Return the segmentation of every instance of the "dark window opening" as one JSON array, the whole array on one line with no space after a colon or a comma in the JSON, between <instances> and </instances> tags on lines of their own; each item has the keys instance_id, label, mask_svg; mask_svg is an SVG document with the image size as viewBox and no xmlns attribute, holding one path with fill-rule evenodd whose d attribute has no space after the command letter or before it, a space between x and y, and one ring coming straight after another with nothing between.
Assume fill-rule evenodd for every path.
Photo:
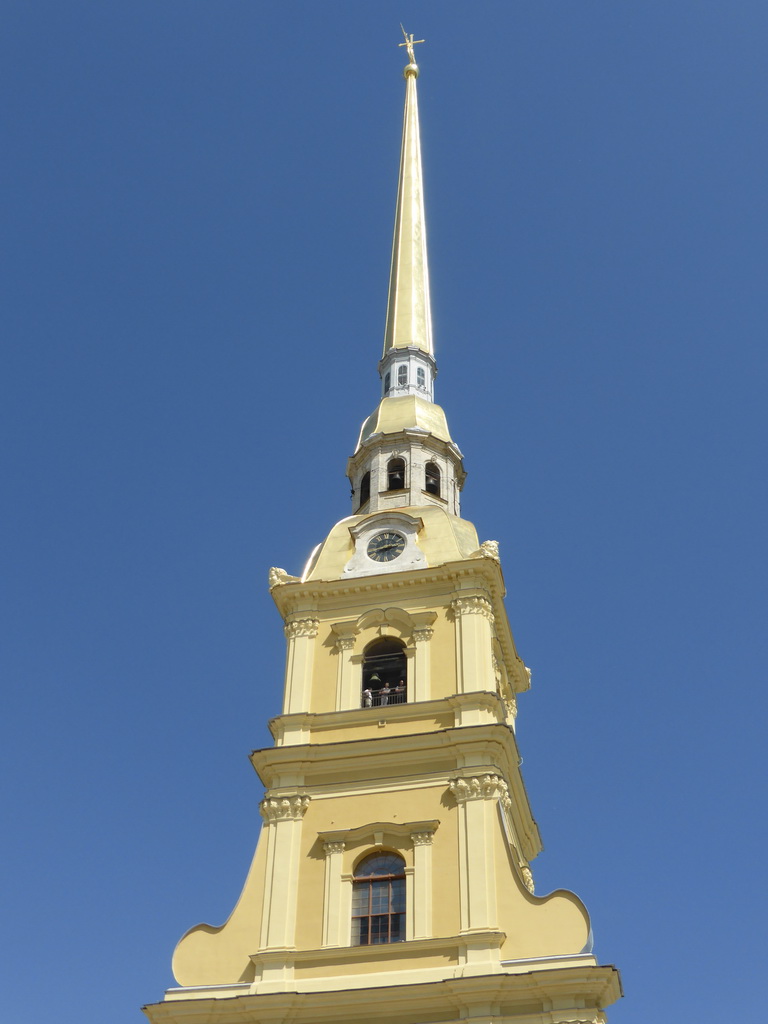
<instances>
[{"instance_id":1,"label":"dark window opening","mask_svg":"<svg viewBox=\"0 0 768 1024\"><path fill-rule=\"evenodd\" d=\"M375 853L365 858L354 872L352 904L352 945L386 944L405 940L405 861L394 853Z\"/></svg>"},{"instance_id":2,"label":"dark window opening","mask_svg":"<svg viewBox=\"0 0 768 1024\"><path fill-rule=\"evenodd\" d=\"M400 365L397 370L398 376L398 386L406 386L408 382L408 370L407 365Z\"/></svg>"},{"instance_id":3,"label":"dark window opening","mask_svg":"<svg viewBox=\"0 0 768 1024\"><path fill-rule=\"evenodd\" d=\"M405 461L401 458L392 458L387 465L387 491L397 490L405 489Z\"/></svg>"},{"instance_id":4,"label":"dark window opening","mask_svg":"<svg viewBox=\"0 0 768 1024\"><path fill-rule=\"evenodd\" d=\"M391 376L390 372L386 372L384 380L384 388L385 392L389 392L391 384Z\"/></svg>"},{"instance_id":5,"label":"dark window opening","mask_svg":"<svg viewBox=\"0 0 768 1024\"><path fill-rule=\"evenodd\" d=\"M429 493L440 497L440 468L435 464L431 462L425 466L425 490Z\"/></svg>"},{"instance_id":6,"label":"dark window opening","mask_svg":"<svg viewBox=\"0 0 768 1024\"><path fill-rule=\"evenodd\" d=\"M384 637L370 643L365 650L363 663L361 707L380 707L407 702L407 665L404 642L394 638Z\"/></svg>"},{"instance_id":7,"label":"dark window opening","mask_svg":"<svg viewBox=\"0 0 768 1024\"><path fill-rule=\"evenodd\" d=\"M366 472L361 479L360 486L360 494L359 507L361 507L369 501L370 497L370 472Z\"/></svg>"}]
</instances>

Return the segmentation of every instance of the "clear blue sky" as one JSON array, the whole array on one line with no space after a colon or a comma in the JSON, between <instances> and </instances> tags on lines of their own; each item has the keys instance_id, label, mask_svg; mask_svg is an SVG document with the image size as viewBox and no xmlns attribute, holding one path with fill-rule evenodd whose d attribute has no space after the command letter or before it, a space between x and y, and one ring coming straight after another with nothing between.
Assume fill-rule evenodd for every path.
<instances>
[{"instance_id":1,"label":"clear blue sky","mask_svg":"<svg viewBox=\"0 0 768 1024\"><path fill-rule=\"evenodd\" d=\"M538 892L572 887L590 907L600 960L621 967L627 994L611 1024L669 1020L713 1024L764 1019L766 619L766 63L768 8L763 0L580 0L260 3L255 0L6 0L2 7L3 552L3 1014L25 1024L140 1024L139 1005L162 997L176 940L197 921L221 923L238 897L259 829L260 786L246 759L280 708L284 639L265 584L269 565L299 572L309 551L350 508L344 470L360 422L376 404L403 94L398 22L422 38L420 91L440 400L467 461L464 514L501 545L512 626L535 686L520 702L519 733L527 785L547 849L533 866Z\"/></svg>"}]
</instances>

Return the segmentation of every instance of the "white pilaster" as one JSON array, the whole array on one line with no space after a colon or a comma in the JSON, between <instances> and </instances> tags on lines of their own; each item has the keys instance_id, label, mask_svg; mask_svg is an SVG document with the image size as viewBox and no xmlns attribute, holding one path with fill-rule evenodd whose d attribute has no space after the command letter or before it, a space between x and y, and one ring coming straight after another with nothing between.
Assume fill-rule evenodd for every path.
<instances>
[{"instance_id":1,"label":"white pilaster","mask_svg":"<svg viewBox=\"0 0 768 1024\"><path fill-rule=\"evenodd\" d=\"M348 623L333 624L332 629L336 637L335 646L337 653L337 682L335 711L350 710L360 706L360 688L358 682L354 657L355 635L355 629L354 624Z\"/></svg>"},{"instance_id":2,"label":"white pilaster","mask_svg":"<svg viewBox=\"0 0 768 1024\"><path fill-rule=\"evenodd\" d=\"M404 868L406 891L405 936L405 941L411 941L415 938L414 927L414 913L416 886L415 881L415 871L413 867L407 866Z\"/></svg>"},{"instance_id":3,"label":"white pilaster","mask_svg":"<svg viewBox=\"0 0 768 1024\"><path fill-rule=\"evenodd\" d=\"M459 820L460 888L461 932L492 930L497 928L496 871L493 840L496 823L495 807L499 800L509 800L508 788L503 779L491 772L477 776L460 777L450 781L450 789L458 804Z\"/></svg>"},{"instance_id":4,"label":"white pilaster","mask_svg":"<svg viewBox=\"0 0 768 1024\"><path fill-rule=\"evenodd\" d=\"M317 618L307 617L301 618L297 617L285 623L284 631L288 641L287 648L283 714L307 712L309 708L315 636L317 636L319 624Z\"/></svg>"},{"instance_id":5,"label":"white pilaster","mask_svg":"<svg viewBox=\"0 0 768 1024\"><path fill-rule=\"evenodd\" d=\"M342 863L345 843L338 841L330 841L323 844L325 856L325 879L322 946L327 947L335 947L343 945L347 929L346 921L342 919L342 912L344 904L342 897Z\"/></svg>"},{"instance_id":6,"label":"white pilaster","mask_svg":"<svg viewBox=\"0 0 768 1024\"><path fill-rule=\"evenodd\" d=\"M432 831L411 833L411 839L414 845L414 883L413 906L413 939L432 938L432 844L434 835Z\"/></svg>"},{"instance_id":7,"label":"white pilaster","mask_svg":"<svg viewBox=\"0 0 768 1024\"><path fill-rule=\"evenodd\" d=\"M431 691L431 641L434 631L430 626L421 626L413 631L412 637L414 644L413 677L413 688L411 700L416 701L425 701L430 699Z\"/></svg>"},{"instance_id":8,"label":"white pilaster","mask_svg":"<svg viewBox=\"0 0 768 1024\"><path fill-rule=\"evenodd\" d=\"M260 949L282 949L294 947L295 934L299 865L299 855L302 820L310 801L309 796L297 795L265 798L260 805L260 812L267 826L267 860L261 930Z\"/></svg>"},{"instance_id":9,"label":"white pilaster","mask_svg":"<svg viewBox=\"0 0 768 1024\"><path fill-rule=\"evenodd\" d=\"M490 602L486 597L478 595L468 595L455 598L451 603L456 625L456 650L457 692L463 693L481 690L495 691L495 684L492 657L493 624L494 618Z\"/></svg>"}]
</instances>

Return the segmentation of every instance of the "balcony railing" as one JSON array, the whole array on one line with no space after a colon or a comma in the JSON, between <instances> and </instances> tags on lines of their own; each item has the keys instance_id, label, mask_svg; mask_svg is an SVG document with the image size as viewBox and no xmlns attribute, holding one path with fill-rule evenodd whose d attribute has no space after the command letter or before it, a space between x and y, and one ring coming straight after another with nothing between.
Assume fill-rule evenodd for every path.
<instances>
[{"instance_id":1,"label":"balcony railing","mask_svg":"<svg viewBox=\"0 0 768 1024\"><path fill-rule=\"evenodd\" d=\"M387 693L380 690L374 691L363 692L361 699L361 707L379 707L388 706L405 703L407 702L407 694L405 690L399 690L392 689Z\"/></svg>"}]
</instances>

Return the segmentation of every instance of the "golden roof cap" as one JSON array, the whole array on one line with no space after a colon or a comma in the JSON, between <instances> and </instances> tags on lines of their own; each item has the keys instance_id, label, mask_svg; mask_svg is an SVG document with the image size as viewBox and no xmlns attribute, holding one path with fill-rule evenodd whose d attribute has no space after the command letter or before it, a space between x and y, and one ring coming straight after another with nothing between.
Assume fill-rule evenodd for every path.
<instances>
[{"instance_id":1,"label":"golden roof cap","mask_svg":"<svg viewBox=\"0 0 768 1024\"><path fill-rule=\"evenodd\" d=\"M438 405L417 396L409 395L401 397L384 398L374 412L363 423L356 451L371 436L379 434L391 434L406 430L418 430L431 435L447 443L452 443L444 410Z\"/></svg>"}]
</instances>

